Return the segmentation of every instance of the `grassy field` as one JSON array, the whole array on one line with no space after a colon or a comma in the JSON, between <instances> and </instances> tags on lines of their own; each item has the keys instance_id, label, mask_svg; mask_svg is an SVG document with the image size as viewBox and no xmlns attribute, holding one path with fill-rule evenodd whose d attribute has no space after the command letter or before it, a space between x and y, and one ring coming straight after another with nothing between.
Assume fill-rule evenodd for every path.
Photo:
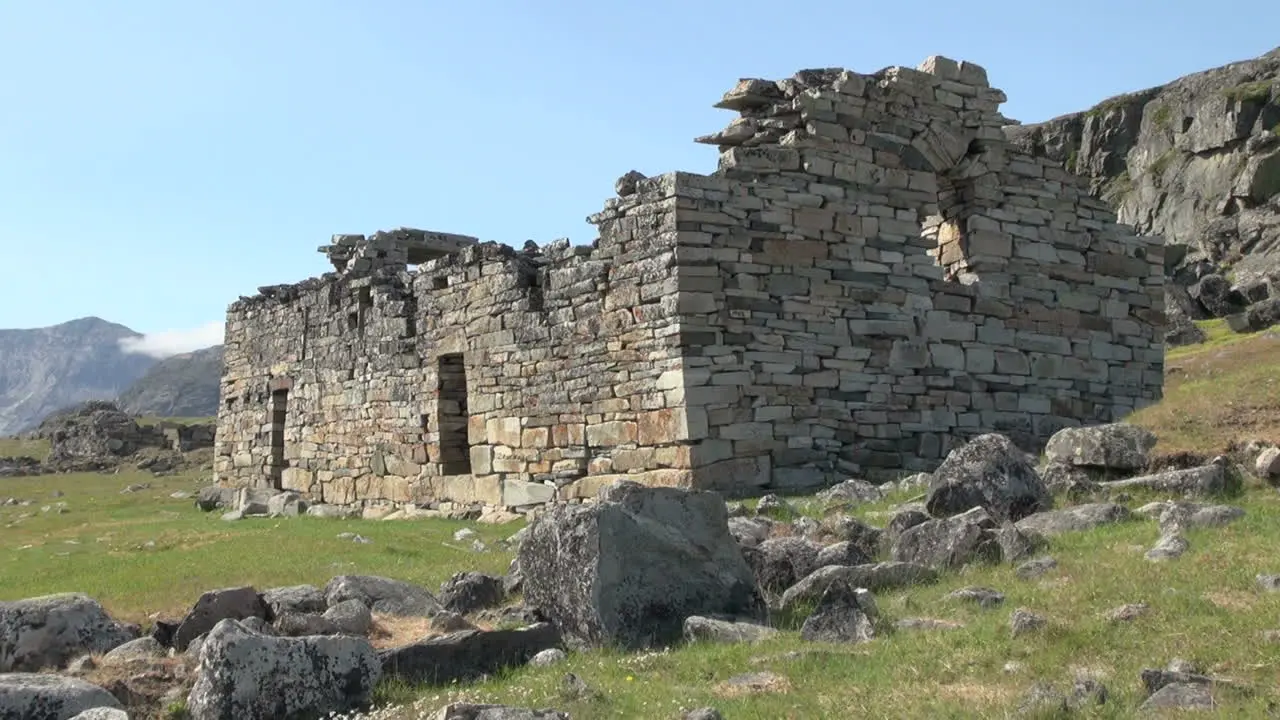
<instances>
[{"instance_id":1,"label":"grassy field","mask_svg":"<svg viewBox=\"0 0 1280 720\"><path fill-rule=\"evenodd\" d=\"M550 668L520 668L478 685L440 689L383 685L380 698L403 706L398 718L420 717L450 700L465 699L559 708L578 718L676 718L681 708L715 705L729 718L926 717L1002 717L1014 711L1031 686L1040 681L1068 687L1076 670L1098 675L1110 690L1110 701L1078 717L1133 718L1143 697L1140 671L1180 657L1234 683L1215 687L1220 717L1262 718L1280 701L1280 643L1263 635L1280 627L1280 593L1266 594L1255 586L1257 573L1280 573L1280 493L1250 478L1242 495L1222 500L1245 508L1246 517L1226 527L1190 531L1190 552L1171 563L1151 563L1142 555L1159 537L1155 521L1139 520L1055 539L1046 551L1059 566L1036 580L1020 580L1009 566L977 567L946 575L939 584L876 596L885 629L871 643L849 646L804 643L794 631L759 645L695 645L630 656L607 651L572 654L566 664ZM143 622L154 615L179 616L205 589L242 584L264 587L305 582L322 584L335 574L380 573L433 587L457 570L504 571L511 556L495 544L520 526L495 527L463 522L263 519L226 523L169 494L197 489L203 479L192 475L160 478L122 472L117 475L76 475L0 480L0 494L36 501L30 506L0 506L0 600L71 590L90 593L122 618ZM1277 340L1262 335L1216 337L1204 346L1171 354L1165 401L1133 418L1162 437L1158 450L1216 453L1234 441L1280 436ZM944 599L948 592L971 584L996 588L1008 598L990 611ZM1009 614L1021 606L1050 618L1046 630L1014 639L1009 632ZM964 623L958 630L889 632L893 619L925 616ZM461 526L473 527L492 549L478 553L451 538ZM1131 623L1107 620L1106 611L1140 601L1150 609ZM598 692L585 699L564 693L564 673L573 672ZM733 676L762 670L775 674L758 689L725 684ZM877 525L898 497L858 510ZM373 539L365 545L336 537L345 531ZM149 490L120 493L129 484L145 482ZM1135 508L1150 498L1143 495L1127 502Z\"/></svg>"}]
</instances>

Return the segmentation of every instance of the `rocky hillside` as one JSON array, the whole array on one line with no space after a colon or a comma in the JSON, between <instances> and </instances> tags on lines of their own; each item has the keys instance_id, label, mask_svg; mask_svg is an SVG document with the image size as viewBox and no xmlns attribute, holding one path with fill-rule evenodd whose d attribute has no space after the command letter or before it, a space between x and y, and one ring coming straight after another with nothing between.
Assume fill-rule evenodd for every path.
<instances>
[{"instance_id":1,"label":"rocky hillside","mask_svg":"<svg viewBox=\"0 0 1280 720\"><path fill-rule=\"evenodd\" d=\"M88 400L114 398L144 375L157 360L148 356L122 352L120 339L138 337L137 333L124 326L93 317L88 317L45 328L0 330L0 436L12 434L33 426L52 411Z\"/></svg>"},{"instance_id":2,"label":"rocky hillside","mask_svg":"<svg viewBox=\"0 0 1280 720\"><path fill-rule=\"evenodd\" d=\"M160 361L150 368L144 376L120 395L117 402L123 411L134 416L177 417L206 417L216 415L219 399L219 386L223 362L223 346L218 346L173 356Z\"/></svg>"},{"instance_id":3,"label":"rocky hillside","mask_svg":"<svg viewBox=\"0 0 1280 720\"><path fill-rule=\"evenodd\" d=\"M1159 86L1105 100L1091 109L1037 124L1007 128L1006 133L1021 147L1054 159L1092 179L1094 192L1117 208L1120 218L1144 233L1164 235L1173 248L1168 265L1181 286L1190 286L1207 273L1222 270L1238 285L1246 286L1280 273L1280 52L1279 48L1260 57L1196 73Z\"/></svg>"}]
</instances>

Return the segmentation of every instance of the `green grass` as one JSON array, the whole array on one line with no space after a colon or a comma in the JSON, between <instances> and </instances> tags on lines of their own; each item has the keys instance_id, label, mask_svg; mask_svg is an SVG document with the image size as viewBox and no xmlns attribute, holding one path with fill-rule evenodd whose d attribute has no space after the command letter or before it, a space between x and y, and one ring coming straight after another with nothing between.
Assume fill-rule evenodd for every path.
<instances>
[{"instance_id":1,"label":"green grass","mask_svg":"<svg viewBox=\"0 0 1280 720\"><path fill-rule=\"evenodd\" d=\"M494 544L518 530L519 525L492 526L452 521L388 521L342 520L305 517L281 519L251 518L236 522L221 521L219 512L205 514L194 507L192 501L169 498L177 490L195 491L204 479L190 476L153 477L145 473L121 473L117 475L82 474L0 479L0 496L33 500L31 506L0 506L0 601L75 590L99 599L116 615L139 623L154 612L180 616L206 589L247 584L260 588L301 583L322 584L340 574L376 574L421 583L433 590L454 571L464 569L504 573L511 556ZM480 554L451 539L454 531L471 526L492 549ZM336 538L342 532L354 532L374 540L369 545ZM150 490L121 494L126 485L151 483ZM66 502L66 514L40 510Z\"/></svg>"},{"instance_id":2,"label":"green grass","mask_svg":"<svg viewBox=\"0 0 1280 720\"><path fill-rule=\"evenodd\" d=\"M50 448L47 440L27 440L10 437L0 437L0 457L9 456L28 456L43 459L48 453Z\"/></svg>"},{"instance_id":3,"label":"green grass","mask_svg":"<svg viewBox=\"0 0 1280 720\"><path fill-rule=\"evenodd\" d=\"M1264 80L1255 82L1243 83L1221 91L1224 97L1233 103L1252 102L1265 102L1270 99L1272 92L1272 82Z\"/></svg>"}]
</instances>

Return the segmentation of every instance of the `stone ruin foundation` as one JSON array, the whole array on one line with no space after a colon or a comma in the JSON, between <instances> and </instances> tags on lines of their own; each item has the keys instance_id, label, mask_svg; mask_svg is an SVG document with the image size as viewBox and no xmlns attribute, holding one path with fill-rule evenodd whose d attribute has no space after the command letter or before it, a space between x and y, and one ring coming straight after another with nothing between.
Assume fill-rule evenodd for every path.
<instances>
[{"instance_id":1,"label":"stone ruin foundation","mask_svg":"<svg viewBox=\"0 0 1280 720\"><path fill-rule=\"evenodd\" d=\"M712 175L627 173L602 211L590 217L600 236L590 248L561 241L517 249L464 236L408 229L337 237L325 248L335 271L297 284L267 287L230 305L216 444L215 477L222 485L281 488L335 504L462 502L523 509L556 499L586 497L621 475L645 484L715 489L732 496L811 490L845 478L932 470L955 445L983 432L999 432L1034 450L1060 427L1116 420L1160 398L1163 378L1163 246L1160 237L1137 237L1077 178L1051 162L1017 151L1005 138L1004 98L978 66L934 56L916 69L893 67L868 75L842 70L807 70L783 81L742 80L716 105L741 115L702 142L720 147L719 167Z\"/></svg>"}]
</instances>

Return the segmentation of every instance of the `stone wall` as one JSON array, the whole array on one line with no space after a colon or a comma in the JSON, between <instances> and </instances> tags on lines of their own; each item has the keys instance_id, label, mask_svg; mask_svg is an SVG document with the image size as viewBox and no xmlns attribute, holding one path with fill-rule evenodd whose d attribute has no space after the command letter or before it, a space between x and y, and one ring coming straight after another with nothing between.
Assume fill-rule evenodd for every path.
<instances>
[{"instance_id":1,"label":"stone wall","mask_svg":"<svg viewBox=\"0 0 1280 720\"><path fill-rule=\"evenodd\" d=\"M585 493L623 473L647 483L715 488L734 494L813 488L852 475L932 469L955 443L980 432L1000 430L1032 449L1062 425L1111 420L1159 398L1163 376L1163 248L1158 238L1136 238L1070 174L1010 147L997 109L1004 97L976 66L933 57L917 70L893 67L870 76L838 70L806 71L784 81L744 80L718 104L742 114L722 132L699 140L720 146L720 167L713 175L624 176L602 212L591 217L601 236L591 248L561 242L519 250L462 236L402 229L370 237L339 236L325 248L337 271L296 285L271 287L230 306L215 471L223 484L292 487L327 502L426 502L442 499L518 507Z\"/></svg>"}]
</instances>

